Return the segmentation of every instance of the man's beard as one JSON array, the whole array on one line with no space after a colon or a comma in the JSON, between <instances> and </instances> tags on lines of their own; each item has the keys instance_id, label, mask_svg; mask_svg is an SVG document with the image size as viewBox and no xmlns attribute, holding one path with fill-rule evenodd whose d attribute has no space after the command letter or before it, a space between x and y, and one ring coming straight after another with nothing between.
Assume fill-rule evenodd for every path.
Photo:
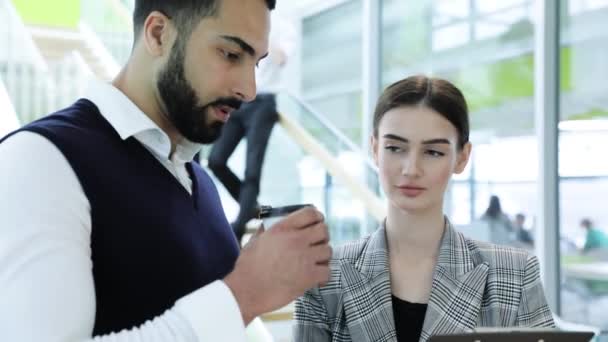
<instances>
[{"instance_id":1,"label":"man's beard","mask_svg":"<svg viewBox=\"0 0 608 342\"><path fill-rule=\"evenodd\" d=\"M164 69L160 71L159 77L157 83L157 87L165 107L167 117L183 137L193 142L206 144L211 143L219 137L224 123L220 121L213 120L208 124L207 119L213 106L218 106L223 105L238 109L242 102L235 98L220 98L214 101L204 105L199 105L200 100L186 78L184 69L185 43L179 39L175 43L167 64Z\"/></svg>"}]
</instances>

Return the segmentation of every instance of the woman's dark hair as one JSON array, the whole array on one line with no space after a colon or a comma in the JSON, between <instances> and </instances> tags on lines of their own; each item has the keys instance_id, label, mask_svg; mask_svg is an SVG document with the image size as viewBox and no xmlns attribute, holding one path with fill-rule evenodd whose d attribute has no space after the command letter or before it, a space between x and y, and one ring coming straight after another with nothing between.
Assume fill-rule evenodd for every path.
<instances>
[{"instance_id":1,"label":"woman's dark hair","mask_svg":"<svg viewBox=\"0 0 608 342\"><path fill-rule=\"evenodd\" d=\"M154 11L159 11L168 17L173 19L178 30L182 37L189 37L196 23L205 17L216 15L222 0L136 0L133 16L133 21L136 41L140 33L144 23L149 14ZM269 10L273 10L276 4L276 0L265 0Z\"/></svg>"},{"instance_id":2,"label":"woman's dark hair","mask_svg":"<svg viewBox=\"0 0 608 342\"><path fill-rule=\"evenodd\" d=\"M375 109L373 121L373 134L377 139L380 121L387 112L398 107L423 105L435 111L448 120L456 129L458 133L458 148L462 149L469 140L469 126L468 109L466 101L460 90L447 80L436 78L432 78L422 75L418 75L409 77L394 83L385 89L379 99Z\"/></svg>"},{"instance_id":3,"label":"woman's dark hair","mask_svg":"<svg viewBox=\"0 0 608 342\"><path fill-rule=\"evenodd\" d=\"M486 210L484 215L495 219L499 217L502 213L502 210L499 198L495 195L491 195L489 205Z\"/></svg>"}]
</instances>

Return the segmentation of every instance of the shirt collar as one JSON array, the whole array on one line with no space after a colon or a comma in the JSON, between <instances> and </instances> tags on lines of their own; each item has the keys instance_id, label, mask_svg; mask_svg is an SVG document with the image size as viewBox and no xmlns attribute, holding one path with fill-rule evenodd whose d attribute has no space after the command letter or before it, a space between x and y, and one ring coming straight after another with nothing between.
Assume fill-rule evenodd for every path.
<instances>
[{"instance_id":1,"label":"shirt collar","mask_svg":"<svg viewBox=\"0 0 608 342\"><path fill-rule=\"evenodd\" d=\"M143 112L121 91L112 85L98 80L94 80L88 86L84 97L93 102L98 108L101 114L112 126L123 140L133 137L150 149L159 154L169 158L171 148L169 136L159 127ZM202 144L192 142L184 138L177 146L173 157L183 162L188 162L192 160L195 154L201 150Z\"/></svg>"}]
</instances>

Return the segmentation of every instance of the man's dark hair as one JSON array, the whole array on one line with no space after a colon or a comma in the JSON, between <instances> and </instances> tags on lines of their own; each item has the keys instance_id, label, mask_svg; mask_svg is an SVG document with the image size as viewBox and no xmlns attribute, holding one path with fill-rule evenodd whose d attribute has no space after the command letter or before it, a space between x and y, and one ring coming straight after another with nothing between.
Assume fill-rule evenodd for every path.
<instances>
[{"instance_id":1,"label":"man's dark hair","mask_svg":"<svg viewBox=\"0 0 608 342\"><path fill-rule=\"evenodd\" d=\"M587 218L583 218L580 223L581 226L588 229L592 228L593 224L591 220L592 219Z\"/></svg>"},{"instance_id":2,"label":"man's dark hair","mask_svg":"<svg viewBox=\"0 0 608 342\"><path fill-rule=\"evenodd\" d=\"M144 23L149 14L154 11L158 11L162 13L173 20L179 32L182 37L189 37L196 23L204 17L217 15L219 5L221 0L136 0L133 18L135 37L136 41L141 31ZM276 0L265 0L269 10L273 10L276 4Z\"/></svg>"}]
</instances>

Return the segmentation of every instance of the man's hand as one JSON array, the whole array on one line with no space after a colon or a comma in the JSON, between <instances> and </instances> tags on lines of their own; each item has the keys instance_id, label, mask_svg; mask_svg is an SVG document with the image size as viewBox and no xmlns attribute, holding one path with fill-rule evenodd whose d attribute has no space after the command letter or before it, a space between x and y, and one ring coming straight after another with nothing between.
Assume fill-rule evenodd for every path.
<instances>
[{"instance_id":1,"label":"man's hand","mask_svg":"<svg viewBox=\"0 0 608 342\"><path fill-rule=\"evenodd\" d=\"M323 215L314 208L310 207L296 211L274 225L269 231L258 234L242 250L234 269L224 280L235 296L246 324L259 315L279 308L291 302L311 287L324 284L329 279L329 269L328 262L331 257L331 248L328 244L329 237L327 227L324 222Z\"/></svg>"}]
</instances>

